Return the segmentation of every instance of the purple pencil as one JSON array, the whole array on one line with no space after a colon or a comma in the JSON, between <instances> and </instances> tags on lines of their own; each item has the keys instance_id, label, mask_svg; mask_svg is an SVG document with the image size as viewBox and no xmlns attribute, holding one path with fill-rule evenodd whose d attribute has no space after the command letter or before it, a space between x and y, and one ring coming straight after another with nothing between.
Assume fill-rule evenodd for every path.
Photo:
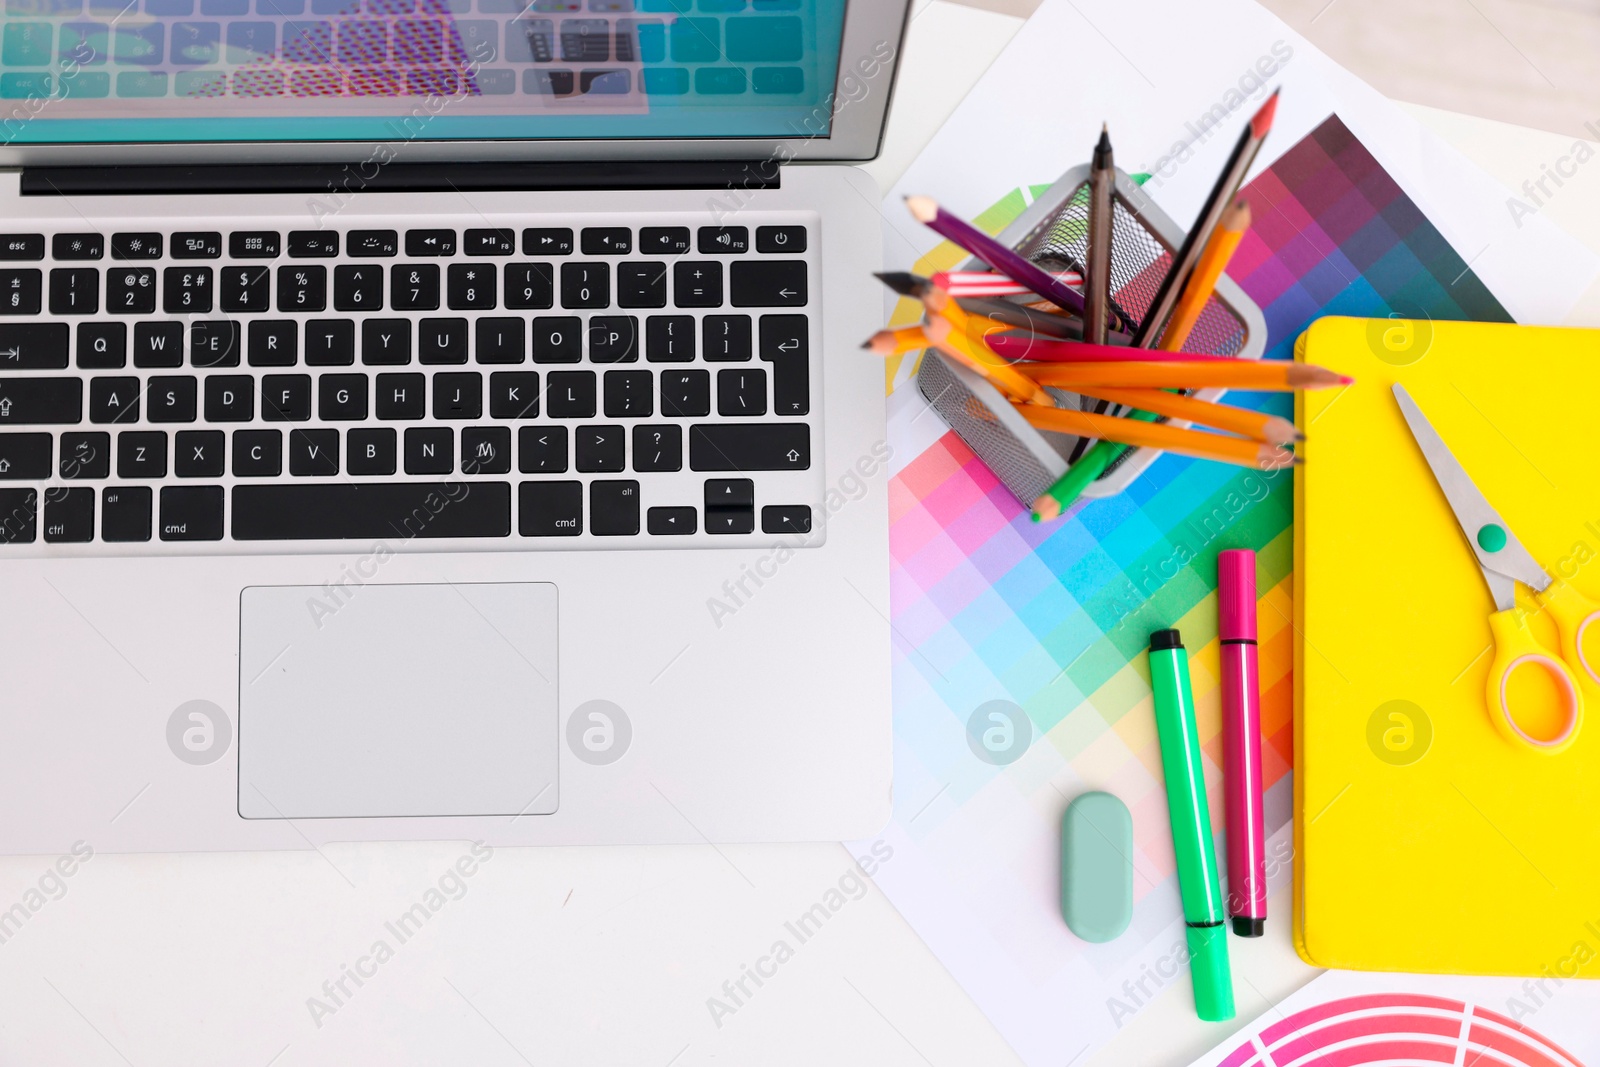
<instances>
[{"instance_id":1,"label":"purple pencil","mask_svg":"<svg viewBox=\"0 0 1600 1067\"><path fill-rule=\"evenodd\" d=\"M1086 309L1083 296L1028 260L954 215L942 209L936 201L927 196L908 196L905 201L913 217L943 237L955 243L994 269L1066 310L1082 315Z\"/></svg>"}]
</instances>

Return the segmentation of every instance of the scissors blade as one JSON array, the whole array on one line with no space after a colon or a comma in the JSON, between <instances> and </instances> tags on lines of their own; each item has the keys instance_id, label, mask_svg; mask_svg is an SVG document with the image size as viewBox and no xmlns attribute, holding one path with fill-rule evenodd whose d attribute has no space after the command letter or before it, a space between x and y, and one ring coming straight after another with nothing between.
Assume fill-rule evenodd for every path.
<instances>
[{"instance_id":1,"label":"scissors blade","mask_svg":"<svg viewBox=\"0 0 1600 1067\"><path fill-rule=\"evenodd\" d=\"M1395 383L1393 391L1408 426L1452 510L1464 536L1484 572L1485 580L1499 610L1514 608L1514 587L1508 582L1495 580L1495 576L1514 579L1542 593L1552 580L1537 563L1482 493L1402 385ZM1504 544L1493 551L1486 549L1480 540L1480 532L1487 527L1497 527L1504 536Z\"/></svg>"}]
</instances>

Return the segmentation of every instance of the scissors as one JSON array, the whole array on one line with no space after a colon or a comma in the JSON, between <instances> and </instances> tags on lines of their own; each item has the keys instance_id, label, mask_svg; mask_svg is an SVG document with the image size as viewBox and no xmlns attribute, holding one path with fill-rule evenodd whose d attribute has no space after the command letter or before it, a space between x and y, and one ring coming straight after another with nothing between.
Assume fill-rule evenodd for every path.
<instances>
[{"instance_id":1,"label":"scissors","mask_svg":"<svg viewBox=\"0 0 1600 1067\"><path fill-rule=\"evenodd\" d=\"M1585 679L1600 687L1600 675L1582 650L1586 629L1600 617L1600 607L1564 582L1552 578L1537 563L1491 505L1404 388L1396 383L1392 389L1406 422L1476 557L1497 610L1488 618L1496 652L1490 667L1487 698L1494 723L1511 742L1525 744L1542 753L1559 753L1573 742L1582 723L1584 702L1580 683ZM1510 710L1508 683L1514 672L1528 668L1546 670L1560 693L1562 730L1552 738L1535 737L1520 726ZM1515 586L1519 582L1531 589L1555 622L1561 646L1559 660L1528 629L1526 614L1515 606Z\"/></svg>"}]
</instances>

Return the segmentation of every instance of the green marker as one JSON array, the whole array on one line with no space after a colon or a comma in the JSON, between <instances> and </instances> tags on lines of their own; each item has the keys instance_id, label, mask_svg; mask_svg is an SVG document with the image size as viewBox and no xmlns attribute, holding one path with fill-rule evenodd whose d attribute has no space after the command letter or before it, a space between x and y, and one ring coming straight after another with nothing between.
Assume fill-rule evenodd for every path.
<instances>
[{"instance_id":1,"label":"green marker","mask_svg":"<svg viewBox=\"0 0 1600 1067\"><path fill-rule=\"evenodd\" d=\"M1203 1021L1225 1021L1235 1016L1227 943L1225 902L1221 889L1210 822L1186 652L1177 629L1155 631L1150 638L1149 661L1155 713L1169 808L1197 1014Z\"/></svg>"}]
</instances>

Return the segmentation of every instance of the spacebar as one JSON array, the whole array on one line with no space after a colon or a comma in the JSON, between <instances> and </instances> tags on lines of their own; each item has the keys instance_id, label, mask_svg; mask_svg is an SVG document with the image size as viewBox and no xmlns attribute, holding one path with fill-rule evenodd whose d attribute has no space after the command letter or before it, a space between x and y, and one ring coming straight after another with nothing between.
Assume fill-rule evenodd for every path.
<instances>
[{"instance_id":1,"label":"spacebar","mask_svg":"<svg viewBox=\"0 0 1600 1067\"><path fill-rule=\"evenodd\" d=\"M509 482L464 482L313 483L234 486L232 493L232 536L235 541L300 539L508 537L511 529L511 495Z\"/></svg>"}]
</instances>

